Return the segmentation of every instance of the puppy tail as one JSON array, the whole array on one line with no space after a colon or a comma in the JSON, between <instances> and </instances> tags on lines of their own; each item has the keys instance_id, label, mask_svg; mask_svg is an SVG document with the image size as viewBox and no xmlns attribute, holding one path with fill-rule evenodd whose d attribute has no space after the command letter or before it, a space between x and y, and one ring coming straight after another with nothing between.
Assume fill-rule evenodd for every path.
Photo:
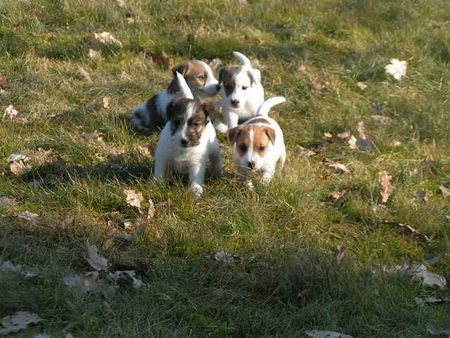
<instances>
[{"instance_id":1,"label":"puppy tail","mask_svg":"<svg viewBox=\"0 0 450 338\"><path fill-rule=\"evenodd\" d=\"M176 74L178 85L183 97L190 99L194 99L194 97L191 90L188 85L184 77L178 72L176 72Z\"/></svg>"},{"instance_id":2,"label":"puppy tail","mask_svg":"<svg viewBox=\"0 0 450 338\"><path fill-rule=\"evenodd\" d=\"M260 105L257 111L257 115L267 116L270 110L273 106L277 105L286 101L287 100L283 97L273 97L269 99L268 99Z\"/></svg>"},{"instance_id":3,"label":"puppy tail","mask_svg":"<svg viewBox=\"0 0 450 338\"><path fill-rule=\"evenodd\" d=\"M244 67L252 68L251 62L250 61L246 56L241 53L234 51L233 54L241 63Z\"/></svg>"}]
</instances>

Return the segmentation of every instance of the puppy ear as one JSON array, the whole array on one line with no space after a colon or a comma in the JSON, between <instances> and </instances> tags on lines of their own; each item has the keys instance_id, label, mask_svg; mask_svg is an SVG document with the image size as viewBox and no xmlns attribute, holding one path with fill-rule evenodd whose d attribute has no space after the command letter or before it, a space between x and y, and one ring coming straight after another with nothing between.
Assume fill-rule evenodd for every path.
<instances>
[{"instance_id":1,"label":"puppy ear","mask_svg":"<svg viewBox=\"0 0 450 338\"><path fill-rule=\"evenodd\" d=\"M185 62L173 68L172 71L174 79L176 79L176 74L177 72L184 76L186 75L190 67L190 63L189 62Z\"/></svg>"},{"instance_id":2,"label":"puppy ear","mask_svg":"<svg viewBox=\"0 0 450 338\"><path fill-rule=\"evenodd\" d=\"M236 143L237 139L238 138L241 131L241 129L238 125L238 127L233 127L235 128L228 129L227 134L228 139L230 143L231 144L232 144Z\"/></svg>"},{"instance_id":3,"label":"puppy ear","mask_svg":"<svg viewBox=\"0 0 450 338\"><path fill-rule=\"evenodd\" d=\"M250 79L251 85L252 86L256 83L255 79L251 71L247 71L247 74Z\"/></svg>"},{"instance_id":4,"label":"puppy ear","mask_svg":"<svg viewBox=\"0 0 450 338\"><path fill-rule=\"evenodd\" d=\"M201 106L206 116L213 120L215 119L217 115L217 111L213 103L208 101L205 101L201 103Z\"/></svg>"},{"instance_id":5,"label":"puppy ear","mask_svg":"<svg viewBox=\"0 0 450 338\"><path fill-rule=\"evenodd\" d=\"M275 130L272 128L264 127L264 131L268 137L270 141L271 141L273 145L275 141Z\"/></svg>"},{"instance_id":6,"label":"puppy ear","mask_svg":"<svg viewBox=\"0 0 450 338\"><path fill-rule=\"evenodd\" d=\"M222 84L225 73L225 68L221 68L219 72L218 78L218 82L220 86Z\"/></svg>"}]
</instances>

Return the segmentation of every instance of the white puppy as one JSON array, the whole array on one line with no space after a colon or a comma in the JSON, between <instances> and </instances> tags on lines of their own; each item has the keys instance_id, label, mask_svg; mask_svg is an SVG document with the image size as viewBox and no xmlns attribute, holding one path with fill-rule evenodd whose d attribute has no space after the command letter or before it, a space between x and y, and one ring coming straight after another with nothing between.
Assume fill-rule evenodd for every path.
<instances>
[{"instance_id":1,"label":"white puppy","mask_svg":"<svg viewBox=\"0 0 450 338\"><path fill-rule=\"evenodd\" d=\"M250 174L253 172L258 172L262 174L262 183L268 183L274 174L278 162L282 168L286 158L286 153L283 135L282 131L277 122L268 116L269 111L272 106L285 102L285 97L274 97L265 101L259 108L256 116L237 127L228 130L228 138L232 146L233 159L236 164L239 171L249 186L251 186Z\"/></svg>"},{"instance_id":2,"label":"white puppy","mask_svg":"<svg viewBox=\"0 0 450 338\"><path fill-rule=\"evenodd\" d=\"M159 94L154 96L141 105L134 108L132 115L131 122L134 128L138 130L142 130L155 131L163 127L167 121L167 106L175 99L182 96L176 76L176 73L181 73L185 79L195 98L200 98L211 97L217 94L218 90L218 83L209 65L202 61L194 60L185 62L172 69L173 75L173 79L168 88Z\"/></svg>"},{"instance_id":3,"label":"white puppy","mask_svg":"<svg viewBox=\"0 0 450 338\"><path fill-rule=\"evenodd\" d=\"M210 121L210 115L214 114L214 107L211 103L199 100L194 98L183 76L177 73L180 88L185 97L174 100L167 108L167 115L168 121L161 133L155 154L154 177L158 180L166 180L172 172L176 172L189 175L189 189L193 194L195 199L201 198L202 193L206 167L209 160L213 175L218 176L221 174L222 166L219 144L216 135L215 130Z\"/></svg>"},{"instance_id":4,"label":"white puppy","mask_svg":"<svg viewBox=\"0 0 450 338\"><path fill-rule=\"evenodd\" d=\"M250 60L244 55L238 52L233 52L234 56L243 64L241 66L235 65L222 68L219 73L219 77L220 93L223 99L222 106L227 126L220 125L215 127L221 132L225 132L227 128L233 128L237 126L240 121L244 121L256 115L257 110L264 101L264 90L261 84L261 78L260 71L252 67Z\"/></svg>"}]
</instances>

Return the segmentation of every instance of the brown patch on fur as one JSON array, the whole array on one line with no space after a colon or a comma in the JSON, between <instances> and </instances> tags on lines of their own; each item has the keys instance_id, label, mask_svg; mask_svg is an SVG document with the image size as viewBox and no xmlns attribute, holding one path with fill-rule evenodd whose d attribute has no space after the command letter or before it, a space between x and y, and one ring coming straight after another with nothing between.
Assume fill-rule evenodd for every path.
<instances>
[{"instance_id":1,"label":"brown patch on fur","mask_svg":"<svg viewBox=\"0 0 450 338\"><path fill-rule=\"evenodd\" d=\"M242 71L243 67L241 66L228 66L223 68L222 68L219 73L219 78L218 80L220 85L223 85L225 92L226 95L228 96L233 92L236 85L235 81L234 76Z\"/></svg>"},{"instance_id":2,"label":"brown patch on fur","mask_svg":"<svg viewBox=\"0 0 450 338\"><path fill-rule=\"evenodd\" d=\"M208 78L208 73L203 64L198 61L194 60L192 61L187 61L177 66L172 69L173 79L168 88L168 92L172 94L178 92L179 88L176 76L176 72L180 73L185 79L188 85L192 89L198 89L203 88Z\"/></svg>"},{"instance_id":3,"label":"brown patch on fur","mask_svg":"<svg viewBox=\"0 0 450 338\"><path fill-rule=\"evenodd\" d=\"M254 125L243 125L228 130L228 138L231 144L236 144L236 149L240 156L243 156L248 150L251 144L250 131L253 131L253 151L257 153L263 158L267 152L270 141L273 145L275 138L275 130L269 127Z\"/></svg>"}]
</instances>

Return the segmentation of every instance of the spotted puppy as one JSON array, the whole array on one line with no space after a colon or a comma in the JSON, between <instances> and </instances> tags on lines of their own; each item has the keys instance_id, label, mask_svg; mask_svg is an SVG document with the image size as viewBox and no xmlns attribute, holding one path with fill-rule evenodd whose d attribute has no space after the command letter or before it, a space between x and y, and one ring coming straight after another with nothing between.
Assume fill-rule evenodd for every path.
<instances>
[{"instance_id":1,"label":"spotted puppy","mask_svg":"<svg viewBox=\"0 0 450 338\"><path fill-rule=\"evenodd\" d=\"M163 181L167 179L171 173L176 172L189 175L189 188L195 199L199 199L202 195L205 172L208 161L210 162L211 171L214 176L220 176L222 169L222 165L219 144L216 135L215 130L210 121L210 115L213 114L214 106L210 103L194 98L183 76L177 74L178 80L186 97L176 99L167 106L167 115L168 121L161 133L155 154L155 158L154 177L158 180Z\"/></svg>"},{"instance_id":2,"label":"spotted puppy","mask_svg":"<svg viewBox=\"0 0 450 338\"><path fill-rule=\"evenodd\" d=\"M167 112L168 105L176 98L180 97L181 93L176 76L177 72L183 75L195 98L200 98L211 97L217 94L218 90L218 83L209 65L202 61L195 60L185 62L179 65L172 70L173 74L173 79L168 88L159 94L154 96L141 105L134 108L132 114L131 123L135 129L140 130L156 131L164 126L168 119Z\"/></svg>"},{"instance_id":3,"label":"spotted puppy","mask_svg":"<svg viewBox=\"0 0 450 338\"><path fill-rule=\"evenodd\" d=\"M220 132L225 132L227 128L233 128L237 126L240 121L244 121L256 115L257 109L264 101L264 90L261 84L261 78L260 71L252 67L250 60L244 55L238 52L233 52L234 55L243 65L233 65L222 68L219 72L219 77L220 93L222 97L222 108L223 108L226 126L221 126L217 128Z\"/></svg>"},{"instance_id":4,"label":"spotted puppy","mask_svg":"<svg viewBox=\"0 0 450 338\"><path fill-rule=\"evenodd\" d=\"M278 162L282 168L286 158L286 151L282 131L277 122L268 116L269 111L272 106L285 102L285 97L274 97L265 101L259 108L256 116L237 127L228 130L228 138L232 146L233 159L240 173L249 186L252 187L250 176L251 172L258 172L262 174L262 183L268 183L274 174Z\"/></svg>"}]
</instances>

